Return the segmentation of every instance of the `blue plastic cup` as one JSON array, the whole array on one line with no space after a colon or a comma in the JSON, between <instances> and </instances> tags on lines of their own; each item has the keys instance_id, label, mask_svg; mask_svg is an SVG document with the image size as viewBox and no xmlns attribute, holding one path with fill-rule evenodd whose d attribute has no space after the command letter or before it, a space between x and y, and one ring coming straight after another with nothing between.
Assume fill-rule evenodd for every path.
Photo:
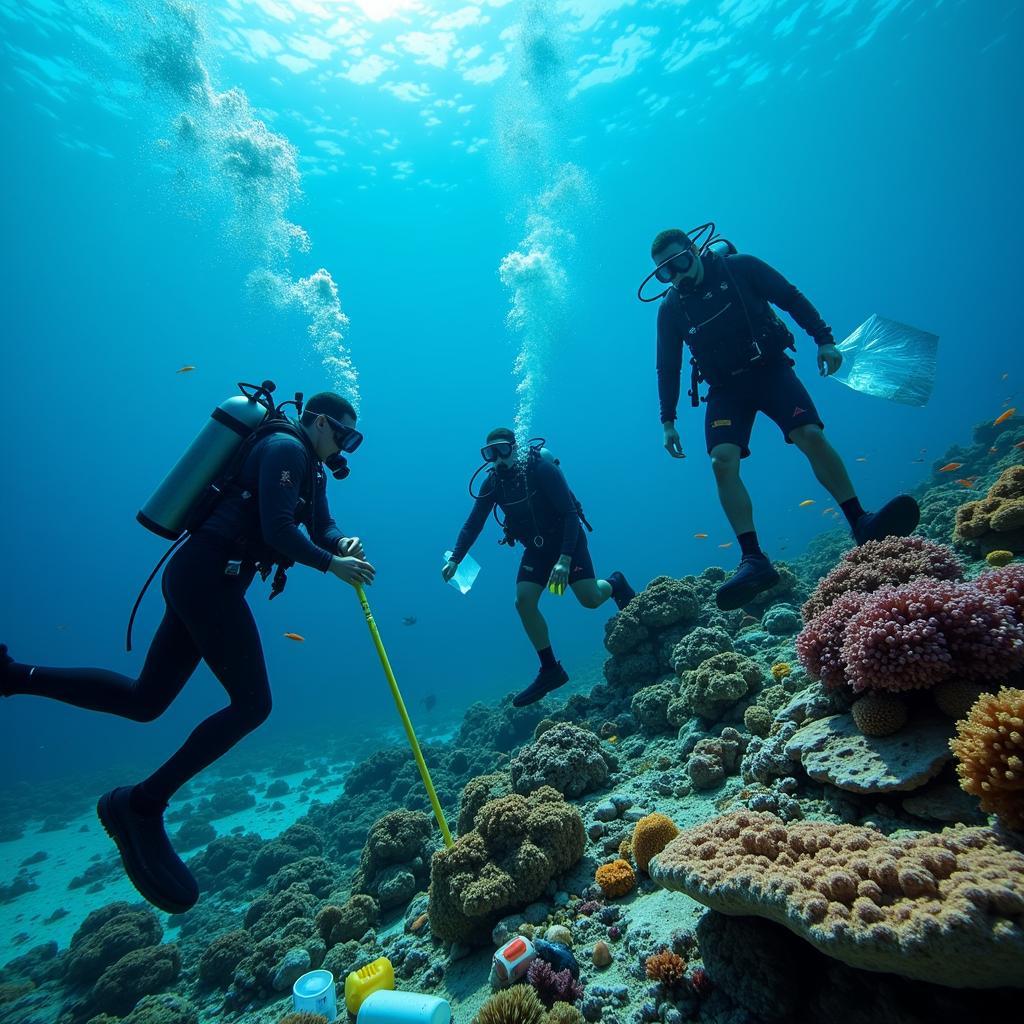
<instances>
[{"instance_id":1,"label":"blue plastic cup","mask_svg":"<svg viewBox=\"0 0 1024 1024\"><path fill-rule=\"evenodd\" d=\"M333 974L327 970L319 969L304 974L297 979L293 986L293 1005L296 1012L305 1012L324 1015L329 1021L334 1021L338 1014L336 988Z\"/></svg>"}]
</instances>

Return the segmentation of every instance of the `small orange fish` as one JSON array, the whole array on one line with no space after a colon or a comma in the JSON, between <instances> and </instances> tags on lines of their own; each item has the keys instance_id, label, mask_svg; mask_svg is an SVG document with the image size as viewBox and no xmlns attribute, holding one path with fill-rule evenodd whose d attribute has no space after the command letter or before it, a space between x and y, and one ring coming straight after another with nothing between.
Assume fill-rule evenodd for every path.
<instances>
[{"instance_id":1,"label":"small orange fish","mask_svg":"<svg viewBox=\"0 0 1024 1024\"><path fill-rule=\"evenodd\" d=\"M733 542L726 542L718 545L719 549L727 549L732 546Z\"/></svg>"},{"instance_id":2,"label":"small orange fish","mask_svg":"<svg viewBox=\"0 0 1024 1024\"><path fill-rule=\"evenodd\" d=\"M993 423L993 426L998 426L1014 416L1016 412L1016 407L1010 407L997 417Z\"/></svg>"},{"instance_id":3,"label":"small orange fish","mask_svg":"<svg viewBox=\"0 0 1024 1024\"><path fill-rule=\"evenodd\" d=\"M291 632L286 632L282 635L286 638L299 642L304 642L305 638L301 635L297 633Z\"/></svg>"},{"instance_id":4,"label":"small orange fish","mask_svg":"<svg viewBox=\"0 0 1024 1024\"><path fill-rule=\"evenodd\" d=\"M808 507L816 503L814 499L805 499L799 503L799 507L803 508Z\"/></svg>"},{"instance_id":5,"label":"small orange fish","mask_svg":"<svg viewBox=\"0 0 1024 1024\"><path fill-rule=\"evenodd\" d=\"M693 535L695 539L707 539L708 535L707 533L698 532Z\"/></svg>"},{"instance_id":6,"label":"small orange fish","mask_svg":"<svg viewBox=\"0 0 1024 1024\"><path fill-rule=\"evenodd\" d=\"M963 463L955 462L950 462L943 466L938 471L943 473L955 471L961 467Z\"/></svg>"},{"instance_id":7,"label":"small orange fish","mask_svg":"<svg viewBox=\"0 0 1024 1024\"><path fill-rule=\"evenodd\" d=\"M963 479L957 479L955 482L968 489L974 487L974 480L965 478Z\"/></svg>"},{"instance_id":8,"label":"small orange fish","mask_svg":"<svg viewBox=\"0 0 1024 1024\"><path fill-rule=\"evenodd\" d=\"M180 374L192 372L196 369L196 365L184 365L175 372Z\"/></svg>"}]
</instances>

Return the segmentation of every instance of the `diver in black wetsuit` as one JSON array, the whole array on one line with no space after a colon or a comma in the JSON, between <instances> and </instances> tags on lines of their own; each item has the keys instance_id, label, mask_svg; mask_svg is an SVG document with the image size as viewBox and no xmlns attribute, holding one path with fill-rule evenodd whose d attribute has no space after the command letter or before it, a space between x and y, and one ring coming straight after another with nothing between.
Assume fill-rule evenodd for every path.
<instances>
[{"instance_id":1,"label":"diver in black wetsuit","mask_svg":"<svg viewBox=\"0 0 1024 1024\"><path fill-rule=\"evenodd\" d=\"M538 653L541 667L533 683L514 697L513 704L520 707L533 703L570 680L568 674L554 656L546 623L539 610L539 600L545 588L560 595L568 584L582 606L595 609L611 597L621 610L635 594L620 571L611 573L607 580L596 580L585 532L580 529L581 513L562 472L544 449L531 448L524 456L518 450L514 434L508 427L491 430L481 451L484 460L491 465L472 510L460 532L451 557L442 570L443 580L449 581L479 535L495 505L505 514L505 543L521 542L524 549L517 578L515 605L529 639Z\"/></svg>"},{"instance_id":2,"label":"diver in black wetsuit","mask_svg":"<svg viewBox=\"0 0 1024 1024\"><path fill-rule=\"evenodd\" d=\"M913 498L902 494L871 514L862 508L841 457L823 436L824 425L805 387L798 379L785 349L794 348L792 335L772 309L773 304L787 312L816 341L818 370L824 377L836 372L843 361L829 328L803 294L774 269L753 256L699 249L689 235L677 228L660 232L650 248L658 281L670 285L658 305L657 368L664 446L673 458L685 458L675 423L684 342L690 347L695 372L691 396L695 405L698 379L711 385L706 399L705 434L722 506L740 544L742 559L737 572L718 589L717 604L724 610L738 609L778 581L778 574L758 544L750 497L740 478L740 460L748 456L751 431L757 412L764 412L780 427L787 442L796 445L807 458L817 478L843 510L858 544L889 535L909 535L918 523L919 509Z\"/></svg>"},{"instance_id":3,"label":"diver in black wetsuit","mask_svg":"<svg viewBox=\"0 0 1024 1024\"><path fill-rule=\"evenodd\" d=\"M260 565L296 562L334 575L348 584L371 584L375 573L358 538L343 535L330 515L323 462L339 476L346 472L341 451L352 452L361 439L353 406L335 393L322 393L309 398L296 430L270 434L255 442L232 486L203 524L174 555L161 578L166 607L138 680L100 669L47 668L14 662L0 644L0 695L34 695L143 722L153 721L165 712L203 659L226 691L231 703L198 725L176 753L144 781L105 793L97 807L102 823L119 848L129 878L147 900L169 913L181 913L196 903L199 893L194 877L174 851L164 831L163 813L173 793L260 725L271 711L271 693L258 630L244 596Z\"/></svg>"}]
</instances>

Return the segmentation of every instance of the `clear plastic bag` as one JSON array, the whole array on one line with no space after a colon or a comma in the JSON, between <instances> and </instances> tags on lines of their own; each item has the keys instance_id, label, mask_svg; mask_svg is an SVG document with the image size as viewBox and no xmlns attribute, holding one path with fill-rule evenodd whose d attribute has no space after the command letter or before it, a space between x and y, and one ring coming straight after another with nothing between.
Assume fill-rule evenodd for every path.
<instances>
[{"instance_id":1,"label":"clear plastic bag","mask_svg":"<svg viewBox=\"0 0 1024 1024\"><path fill-rule=\"evenodd\" d=\"M873 314L837 346L843 357L843 364L833 378L855 390L907 405L923 406L928 402L934 386L938 341L937 335Z\"/></svg>"}]
</instances>

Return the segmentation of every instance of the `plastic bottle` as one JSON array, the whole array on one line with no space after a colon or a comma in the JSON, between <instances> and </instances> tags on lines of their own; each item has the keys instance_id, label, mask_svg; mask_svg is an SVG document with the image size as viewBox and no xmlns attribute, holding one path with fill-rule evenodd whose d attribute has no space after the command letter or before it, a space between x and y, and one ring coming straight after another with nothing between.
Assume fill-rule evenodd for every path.
<instances>
[{"instance_id":1,"label":"plastic bottle","mask_svg":"<svg viewBox=\"0 0 1024 1024\"><path fill-rule=\"evenodd\" d=\"M451 1024L451 1009L447 1000L427 994L389 990L378 990L367 996L360 1006L356 1024Z\"/></svg>"}]
</instances>

